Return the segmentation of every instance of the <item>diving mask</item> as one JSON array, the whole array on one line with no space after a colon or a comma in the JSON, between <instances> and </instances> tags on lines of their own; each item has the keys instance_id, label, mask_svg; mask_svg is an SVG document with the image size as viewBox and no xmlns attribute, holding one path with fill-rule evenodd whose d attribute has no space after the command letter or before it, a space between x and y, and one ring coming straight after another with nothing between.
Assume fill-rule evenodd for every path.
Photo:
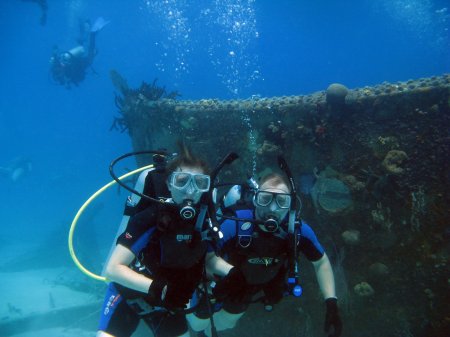
<instances>
[{"instance_id":1,"label":"diving mask","mask_svg":"<svg viewBox=\"0 0 450 337\"><path fill-rule=\"evenodd\" d=\"M254 199L256 206L264 207L268 207L273 201L275 199L277 206L282 209L289 209L291 204L291 195L286 193L277 193L265 191L258 191L255 195L255 199Z\"/></svg>"},{"instance_id":2,"label":"diving mask","mask_svg":"<svg viewBox=\"0 0 450 337\"><path fill-rule=\"evenodd\" d=\"M187 191L191 186L195 191L193 192L205 192L209 191L210 185L210 176L203 174L196 174L185 172L173 172L170 178L169 182L170 186L180 191Z\"/></svg>"}]
</instances>

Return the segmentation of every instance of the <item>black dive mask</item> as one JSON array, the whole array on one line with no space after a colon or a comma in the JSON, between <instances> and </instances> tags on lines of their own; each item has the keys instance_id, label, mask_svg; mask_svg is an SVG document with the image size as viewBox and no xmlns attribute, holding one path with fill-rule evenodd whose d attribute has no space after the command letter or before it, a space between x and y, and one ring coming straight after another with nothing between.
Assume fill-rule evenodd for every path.
<instances>
[{"instance_id":1,"label":"black dive mask","mask_svg":"<svg viewBox=\"0 0 450 337\"><path fill-rule=\"evenodd\" d=\"M196 214L196 211L193 205L193 201L188 199L186 200L184 200L181 206L181 208L179 213L182 218L186 220L188 220L194 218Z\"/></svg>"}]
</instances>

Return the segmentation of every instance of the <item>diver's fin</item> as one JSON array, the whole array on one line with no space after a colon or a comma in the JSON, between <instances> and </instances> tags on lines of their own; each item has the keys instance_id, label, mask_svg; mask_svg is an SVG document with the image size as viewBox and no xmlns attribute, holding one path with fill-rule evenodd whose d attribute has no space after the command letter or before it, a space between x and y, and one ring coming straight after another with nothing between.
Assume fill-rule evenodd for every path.
<instances>
[{"instance_id":1,"label":"diver's fin","mask_svg":"<svg viewBox=\"0 0 450 337\"><path fill-rule=\"evenodd\" d=\"M91 32L97 32L99 31L111 21L107 21L102 17L98 17L93 25L91 29Z\"/></svg>"}]
</instances>

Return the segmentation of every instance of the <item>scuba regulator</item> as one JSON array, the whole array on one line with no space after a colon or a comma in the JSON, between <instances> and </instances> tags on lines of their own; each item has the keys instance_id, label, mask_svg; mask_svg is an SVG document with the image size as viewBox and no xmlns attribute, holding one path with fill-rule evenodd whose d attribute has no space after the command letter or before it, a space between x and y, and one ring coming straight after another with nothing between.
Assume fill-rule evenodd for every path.
<instances>
[{"instance_id":1,"label":"scuba regulator","mask_svg":"<svg viewBox=\"0 0 450 337\"><path fill-rule=\"evenodd\" d=\"M193 205L193 201L188 199L186 200L184 200L181 206L179 213L182 218L186 220L194 218L196 214L196 211Z\"/></svg>"}]
</instances>

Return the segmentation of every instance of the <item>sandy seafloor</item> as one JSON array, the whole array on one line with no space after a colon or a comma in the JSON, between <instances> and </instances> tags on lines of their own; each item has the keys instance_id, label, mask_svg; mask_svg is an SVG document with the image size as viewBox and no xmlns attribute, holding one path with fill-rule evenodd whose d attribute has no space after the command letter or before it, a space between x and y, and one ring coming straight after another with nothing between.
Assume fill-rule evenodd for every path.
<instances>
[{"instance_id":1,"label":"sandy seafloor","mask_svg":"<svg viewBox=\"0 0 450 337\"><path fill-rule=\"evenodd\" d=\"M7 243L0 248L1 261L0 266L0 337L76 337L95 336L106 287L104 283L92 280L78 270L68 256L66 244L62 242L60 246L56 246L50 251L47 246L11 243ZM275 331L280 336L291 336L294 330L296 335L303 336L312 336L310 332L306 333L305 328L310 328L308 323L302 327L305 322L305 313L299 305L301 303L292 298L288 298L277 306L276 314L265 312L261 304L252 305L241 320L235 329L220 332L220 336L227 337L248 337L252 336L271 337ZM132 337L152 337L153 335L142 322Z\"/></svg>"},{"instance_id":2,"label":"sandy seafloor","mask_svg":"<svg viewBox=\"0 0 450 337\"><path fill-rule=\"evenodd\" d=\"M54 336L65 337L73 337L95 336L96 328L100 313L102 301L99 294L95 294L74 290L67 286L59 283L64 276L73 273L72 268L50 268L15 272L0 272L0 287L2 294L0 301L0 336L29 337L50 337ZM152 335L141 326L134 336L147 336Z\"/></svg>"},{"instance_id":3,"label":"sandy seafloor","mask_svg":"<svg viewBox=\"0 0 450 337\"><path fill-rule=\"evenodd\" d=\"M23 244L15 242L5 243L0 249L1 262L0 267L0 337L80 337L95 336L106 286L101 282L90 279L78 270L68 256L67 247L65 241L49 250L40 243L35 245L29 243ZM133 337L151 337L152 333L147 328L141 324Z\"/></svg>"}]
</instances>

